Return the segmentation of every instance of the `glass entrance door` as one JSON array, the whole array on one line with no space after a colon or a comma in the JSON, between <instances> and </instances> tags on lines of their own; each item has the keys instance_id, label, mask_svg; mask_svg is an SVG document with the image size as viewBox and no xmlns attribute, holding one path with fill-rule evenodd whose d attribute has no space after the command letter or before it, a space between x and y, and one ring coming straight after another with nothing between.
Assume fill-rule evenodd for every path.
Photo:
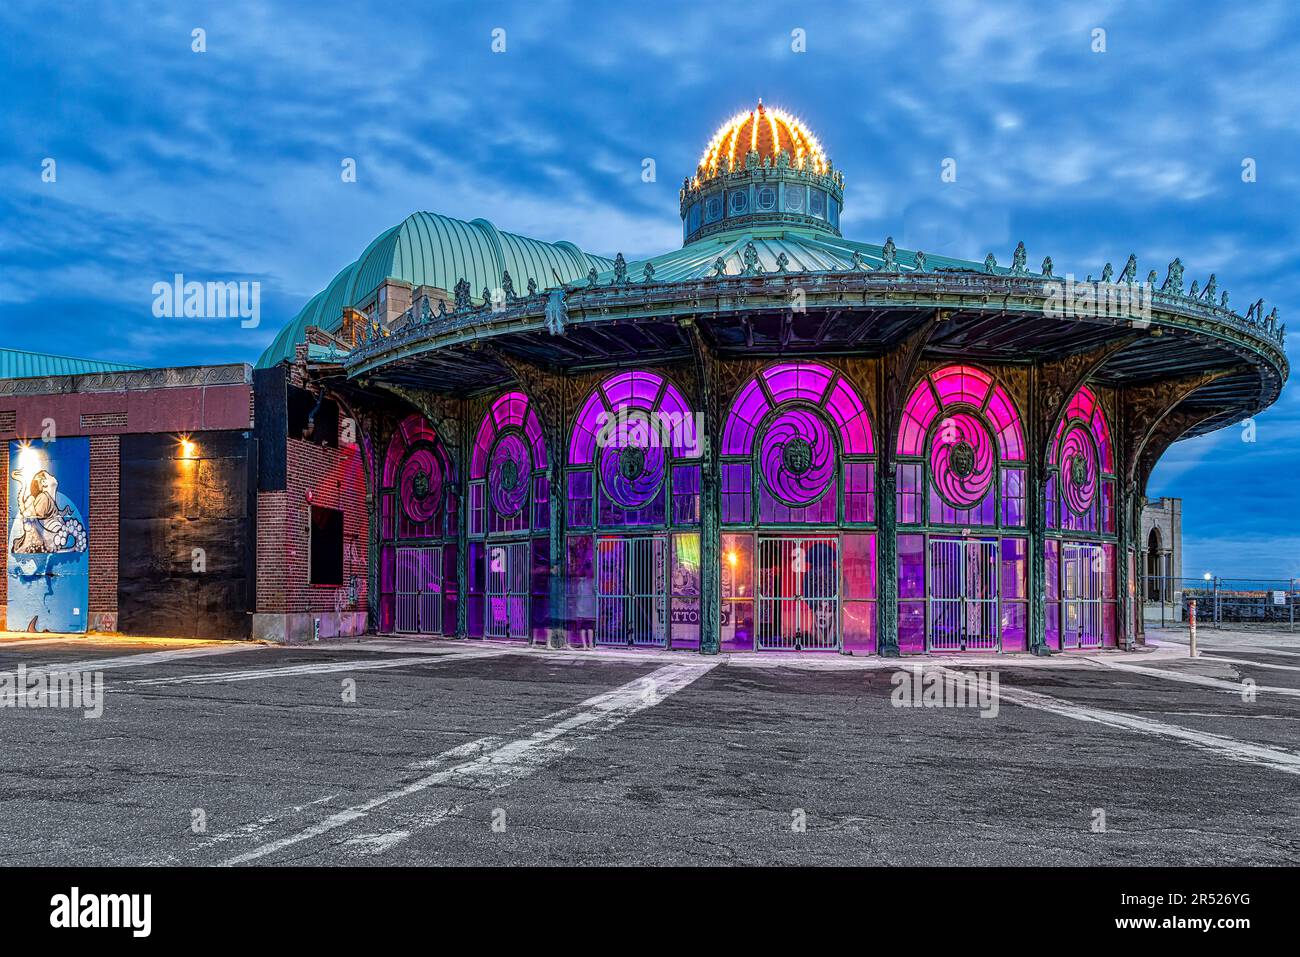
<instances>
[{"instance_id":1,"label":"glass entrance door","mask_svg":"<svg viewBox=\"0 0 1300 957\"><path fill-rule=\"evenodd\" d=\"M595 641L598 645L667 647L669 639L667 554L669 541L666 535L612 536L597 539L596 569L597 579L597 609Z\"/></svg>"},{"instance_id":2,"label":"glass entrance door","mask_svg":"<svg viewBox=\"0 0 1300 957\"><path fill-rule=\"evenodd\" d=\"M932 538L929 543L929 599L928 650L943 652L975 650L997 650L999 646L998 575L998 548L996 539L972 538Z\"/></svg>"}]
</instances>

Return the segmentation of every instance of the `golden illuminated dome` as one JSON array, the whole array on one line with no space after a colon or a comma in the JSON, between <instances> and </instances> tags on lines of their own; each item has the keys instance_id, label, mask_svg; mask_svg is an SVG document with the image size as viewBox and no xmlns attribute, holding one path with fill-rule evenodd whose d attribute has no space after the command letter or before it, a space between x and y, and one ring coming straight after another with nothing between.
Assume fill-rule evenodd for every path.
<instances>
[{"instance_id":1,"label":"golden illuminated dome","mask_svg":"<svg viewBox=\"0 0 1300 957\"><path fill-rule=\"evenodd\" d=\"M829 164L820 142L800 120L780 109L765 106L760 99L755 109L737 114L719 128L702 155L697 172L697 179L707 179L720 172L727 172L743 167L747 153L751 150L774 163L780 151L785 149L791 167L821 173L828 172Z\"/></svg>"}]
</instances>

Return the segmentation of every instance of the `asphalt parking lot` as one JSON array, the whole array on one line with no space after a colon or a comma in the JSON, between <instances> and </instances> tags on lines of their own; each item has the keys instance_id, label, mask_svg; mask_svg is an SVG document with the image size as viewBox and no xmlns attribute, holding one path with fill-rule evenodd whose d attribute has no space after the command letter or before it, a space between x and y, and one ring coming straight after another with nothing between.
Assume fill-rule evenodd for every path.
<instances>
[{"instance_id":1,"label":"asphalt parking lot","mask_svg":"<svg viewBox=\"0 0 1300 957\"><path fill-rule=\"evenodd\" d=\"M1290 864L1300 852L1300 643L1285 633L1203 637L1198 660L1173 643L1144 653L886 662L867 659L558 652L470 642L365 641L296 648L93 639L0 642L0 672L39 669L103 674L103 716L88 719L78 708L0 708L0 860L9 865L542 864ZM971 707L899 707L901 666L919 686L968 687ZM990 669L980 693L968 676Z\"/></svg>"}]
</instances>

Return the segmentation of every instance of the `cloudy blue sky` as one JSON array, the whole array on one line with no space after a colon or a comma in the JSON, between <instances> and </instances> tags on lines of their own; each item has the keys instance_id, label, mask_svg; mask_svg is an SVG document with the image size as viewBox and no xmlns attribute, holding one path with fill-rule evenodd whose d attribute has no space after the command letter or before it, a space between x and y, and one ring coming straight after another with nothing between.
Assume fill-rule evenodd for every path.
<instances>
[{"instance_id":1,"label":"cloudy blue sky","mask_svg":"<svg viewBox=\"0 0 1300 957\"><path fill-rule=\"evenodd\" d=\"M0 326L6 346L151 364L255 359L280 325L383 229L417 209L488 219L509 230L602 253L653 254L680 245L676 190L716 125L760 96L803 116L847 177L843 231L851 237L979 259L990 249L1005 263L1017 241L1080 276L1136 252L1143 273L1181 255L1191 279L1215 272L1238 306L1262 296L1299 330L1300 16L1288 0L1235 3L742 3L362 3L7 2L0 9ZM1174 447L1158 468L1150 492L1185 499L1186 574L1300 575L1300 408L1290 387L1246 443L1238 427ZM262 326L244 331L235 321L155 319L151 286L178 271L193 279L258 279L262 285ZM939 181L942 158L957 160L957 183ZM342 158L356 158L357 183L341 182ZM1258 182L1242 183L1243 158L1257 161ZM640 179L645 157L657 161L658 182ZM193 29L206 30L206 53L191 51ZM57 181L42 182L44 159L56 160ZM490 49L495 28L505 30L505 53ZM804 30L806 52L792 51L793 30ZM1105 30L1106 52L1092 52L1096 28Z\"/></svg>"}]
</instances>

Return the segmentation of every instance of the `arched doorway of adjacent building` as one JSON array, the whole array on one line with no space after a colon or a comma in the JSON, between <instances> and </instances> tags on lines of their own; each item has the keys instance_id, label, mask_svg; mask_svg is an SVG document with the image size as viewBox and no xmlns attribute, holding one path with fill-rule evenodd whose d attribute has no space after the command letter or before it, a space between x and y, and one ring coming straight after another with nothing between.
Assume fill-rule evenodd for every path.
<instances>
[{"instance_id":1,"label":"arched doorway of adjacent building","mask_svg":"<svg viewBox=\"0 0 1300 957\"><path fill-rule=\"evenodd\" d=\"M1147 600L1154 602L1159 602L1165 592L1165 575L1164 568L1165 560L1162 547L1162 541L1159 528L1153 527L1150 531L1146 545L1146 562L1147 586L1145 590Z\"/></svg>"}]
</instances>

